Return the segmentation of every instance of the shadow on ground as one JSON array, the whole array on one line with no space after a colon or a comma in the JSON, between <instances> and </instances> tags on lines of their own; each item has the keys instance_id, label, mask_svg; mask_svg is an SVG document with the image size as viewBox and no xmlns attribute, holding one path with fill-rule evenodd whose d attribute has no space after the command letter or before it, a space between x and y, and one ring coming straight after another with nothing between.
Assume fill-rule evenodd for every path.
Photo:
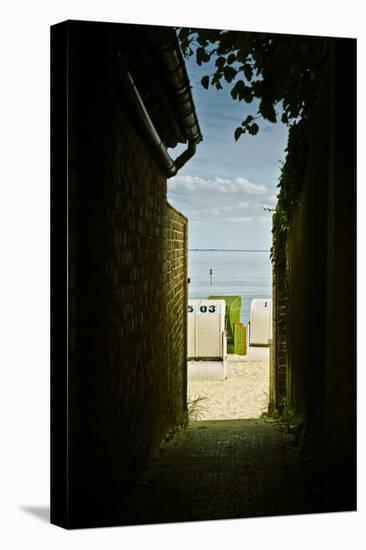
<instances>
[{"instance_id":1,"label":"shadow on ground","mask_svg":"<svg viewBox=\"0 0 366 550\"><path fill-rule=\"evenodd\" d=\"M49 523L50 521L50 510L49 506L21 506L20 509L25 512L32 515L42 521L45 522Z\"/></svg>"},{"instance_id":2,"label":"shadow on ground","mask_svg":"<svg viewBox=\"0 0 366 550\"><path fill-rule=\"evenodd\" d=\"M298 449L293 440L293 436L288 433L277 423L269 420L229 420L193 422L185 429L180 430L172 439L163 443L138 482L121 506L119 524L162 523L256 517L308 513L312 511Z\"/></svg>"}]
</instances>

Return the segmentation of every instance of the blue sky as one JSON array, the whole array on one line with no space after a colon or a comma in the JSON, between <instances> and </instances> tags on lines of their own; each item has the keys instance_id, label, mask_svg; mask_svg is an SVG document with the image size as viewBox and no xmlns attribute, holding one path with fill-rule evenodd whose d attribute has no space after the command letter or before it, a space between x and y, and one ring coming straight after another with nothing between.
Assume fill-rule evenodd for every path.
<instances>
[{"instance_id":1,"label":"blue sky","mask_svg":"<svg viewBox=\"0 0 366 550\"><path fill-rule=\"evenodd\" d=\"M256 101L249 104L232 100L230 93L233 82L222 90L211 87L206 91L200 83L202 77L210 72L207 65L198 66L192 56L186 63L192 87L192 93L204 141L198 145L196 154L179 172L175 177L168 180L168 201L189 218L189 248L269 249L271 245L271 214L262 207L274 207L280 168L280 161L284 159L287 139L287 127L280 122L274 124L259 119L260 130L256 136L244 135L235 143L234 130L248 114L256 115L258 105ZM169 150L174 159L180 149Z\"/></svg>"}]
</instances>

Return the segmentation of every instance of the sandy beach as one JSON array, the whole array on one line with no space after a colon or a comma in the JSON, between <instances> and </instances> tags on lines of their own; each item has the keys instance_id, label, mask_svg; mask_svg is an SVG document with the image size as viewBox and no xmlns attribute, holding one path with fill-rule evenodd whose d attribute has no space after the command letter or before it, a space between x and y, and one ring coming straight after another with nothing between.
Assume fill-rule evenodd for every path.
<instances>
[{"instance_id":1,"label":"sandy beach","mask_svg":"<svg viewBox=\"0 0 366 550\"><path fill-rule=\"evenodd\" d=\"M223 381L188 381L188 400L195 399L199 397L204 398L199 403L199 410L200 414L198 420L250 419L259 417L261 413L267 410L269 389L269 366L268 361L249 361L234 355L228 355L227 379Z\"/></svg>"}]
</instances>

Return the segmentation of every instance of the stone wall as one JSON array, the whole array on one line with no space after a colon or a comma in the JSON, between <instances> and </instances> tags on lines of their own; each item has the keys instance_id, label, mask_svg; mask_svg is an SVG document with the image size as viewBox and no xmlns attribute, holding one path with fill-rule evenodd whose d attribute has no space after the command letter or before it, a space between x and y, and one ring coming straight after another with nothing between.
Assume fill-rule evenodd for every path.
<instances>
[{"instance_id":1,"label":"stone wall","mask_svg":"<svg viewBox=\"0 0 366 550\"><path fill-rule=\"evenodd\" d=\"M69 164L68 200L69 210L69 420L70 526L100 524L113 521L113 508L120 503L124 488L132 483L175 420L186 408L186 323L187 301L187 220L166 202L167 181L137 124L118 80L117 57L107 25L69 26L70 45Z\"/></svg>"}]
</instances>

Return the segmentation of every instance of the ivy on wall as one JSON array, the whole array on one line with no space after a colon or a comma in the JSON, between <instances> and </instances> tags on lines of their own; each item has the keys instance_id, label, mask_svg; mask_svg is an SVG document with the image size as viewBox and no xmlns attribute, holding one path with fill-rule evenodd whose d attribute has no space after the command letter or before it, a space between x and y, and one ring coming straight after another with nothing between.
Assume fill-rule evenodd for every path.
<instances>
[{"instance_id":1,"label":"ivy on wall","mask_svg":"<svg viewBox=\"0 0 366 550\"><path fill-rule=\"evenodd\" d=\"M309 138L309 129L310 125L308 119L302 119L290 127L289 132L288 142L286 150L287 154L286 159L282 166L278 186L280 190L277 196L277 201L276 208L274 209L272 230L273 238L273 242L271 250L271 258L275 272L284 276L286 272L286 241L293 209L298 205L301 192L303 186L305 173Z\"/></svg>"}]
</instances>

